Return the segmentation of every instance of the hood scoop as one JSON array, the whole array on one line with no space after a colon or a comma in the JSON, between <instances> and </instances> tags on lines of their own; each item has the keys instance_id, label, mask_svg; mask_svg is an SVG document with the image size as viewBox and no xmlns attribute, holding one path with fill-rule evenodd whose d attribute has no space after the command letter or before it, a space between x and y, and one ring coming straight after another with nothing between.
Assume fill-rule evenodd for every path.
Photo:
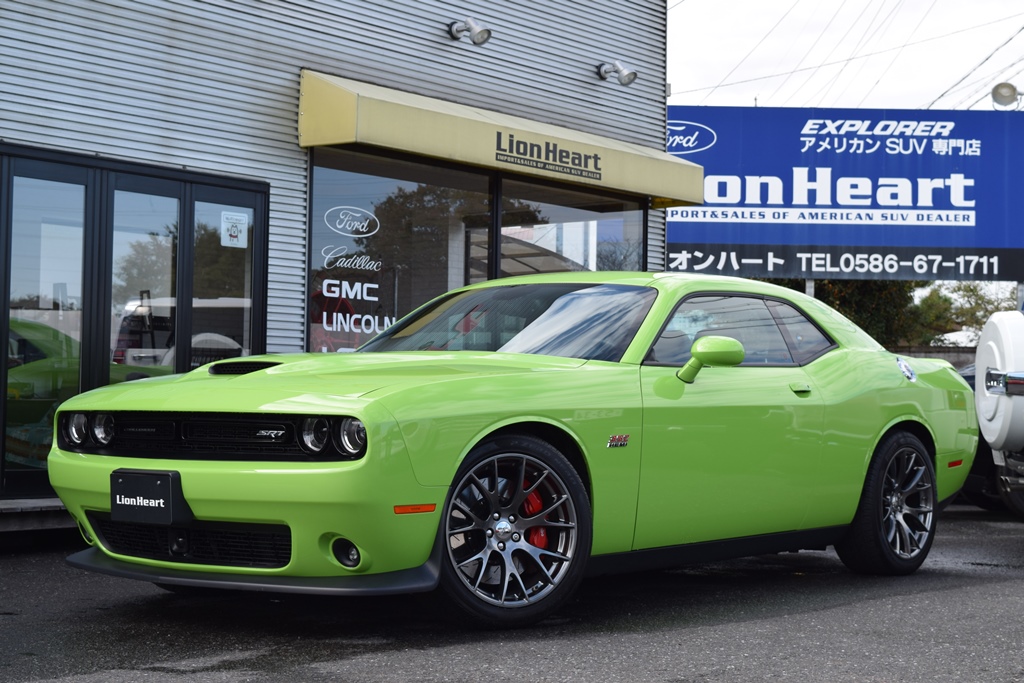
<instances>
[{"instance_id":1,"label":"hood scoop","mask_svg":"<svg viewBox=\"0 0 1024 683\"><path fill-rule=\"evenodd\" d=\"M224 362L211 364L208 371L212 375L243 375L264 370L280 365L280 362L268 361L238 361L234 362Z\"/></svg>"}]
</instances>

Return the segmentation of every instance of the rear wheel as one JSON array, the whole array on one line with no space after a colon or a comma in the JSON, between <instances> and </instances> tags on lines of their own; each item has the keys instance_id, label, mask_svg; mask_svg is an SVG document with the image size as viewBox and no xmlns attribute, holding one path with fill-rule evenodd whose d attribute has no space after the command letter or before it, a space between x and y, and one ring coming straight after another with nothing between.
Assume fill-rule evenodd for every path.
<instances>
[{"instance_id":1,"label":"rear wheel","mask_svg":"<svg viewBox=\"0 0 1024 683\"><path fill-rule=\"evenodd\" d=\"M559 451L546 442L529 436L495 438L475 448L457 473L442 519L445 549L440 582L452 599L476 619L501 627L523 626L550 615L572 595L582 578L591 547L591 513L588 495L575 469Z\"/></svg>"},{"instance_id":2,"label":"rear wheel","mask_svg":"<svg viewBox=\"0 0 1024 683\"><path fill-rule=\"evenodd\" d=\"M840 558L851 571L870 574L899 575L912 573L922 564L932 546L936 525L936 498L934 469L927 451L919 438L905 432L894 432L885 438L878 447L870 464L858 509L846 537L834 546Z\"/></svg>"}]
</instances>

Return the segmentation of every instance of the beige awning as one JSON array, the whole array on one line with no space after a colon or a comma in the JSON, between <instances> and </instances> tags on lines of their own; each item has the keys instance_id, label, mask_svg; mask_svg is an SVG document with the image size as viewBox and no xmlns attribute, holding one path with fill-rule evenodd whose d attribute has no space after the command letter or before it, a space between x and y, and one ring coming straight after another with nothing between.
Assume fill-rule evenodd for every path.
<instances>
[{"instance_id":1,"label":"beige awning","mask_svg":"<svg viewBox=\"0 0 1024 683\"><path fill-rule=\"evenodd\" d=\"M352 144L356 143L583 185L588 187L651 197L653 208L703 203L703 168L662 151L540 122L391 89L303 69L301 77L298 130L301 147Z\"/></svg>"}]
</instances>

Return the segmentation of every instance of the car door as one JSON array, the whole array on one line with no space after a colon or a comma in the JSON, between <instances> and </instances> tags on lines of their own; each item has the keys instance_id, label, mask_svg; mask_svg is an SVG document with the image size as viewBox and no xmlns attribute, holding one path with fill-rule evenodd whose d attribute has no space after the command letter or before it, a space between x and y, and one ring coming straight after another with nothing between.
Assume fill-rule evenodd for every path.
<instances>
[{"instance_id":1,"label":"car door","mask_svg":"<svg viewBox=\"0 0 1024 683\"><path fill-rule=\"evenodd\" d=\"M643 448L634 549L649 548L795 530L804 527L812 491L821 477L823 402L811 379L794 357L793 342L777 323L777 303L758 296L696 295L681 302L656 341L641 371L644 412ZM703 367L691 385L678 380L675 373L689 358L690 341L709 334L733 337L745 345L745 361L736 367Z\"/></svg>"}]
</instances>

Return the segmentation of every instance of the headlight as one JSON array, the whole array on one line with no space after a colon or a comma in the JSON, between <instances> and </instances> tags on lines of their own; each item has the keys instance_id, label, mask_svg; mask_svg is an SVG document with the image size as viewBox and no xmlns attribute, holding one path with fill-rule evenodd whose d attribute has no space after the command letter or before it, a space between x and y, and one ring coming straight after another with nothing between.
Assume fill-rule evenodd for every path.
<instances>
[{"instance_id":1,"label":"headlight","mask_svg":"<svg viewBox=\"0 0 1024 683\"><path fill-rule=\"evenodd\" d=\"M93 417L92 424L92 434L94 439L99 445L104 446L108 445L114 437L114 420L112 415L106 414L98 414Z\"/></svg>"},{"instance_id":2,"label":"headlight","mask_svg":"<svg viewBox=\"0 0 1024 683\"><path fill-rule=\"evenodd\" d=\"M88 419L86 415L81 413L74 413L68 417L66 425L66 432L68 439L72 444L79 445L83 444L87 438L88 434Z\"/></svg>"},{"instance_id":3,"label":"headlight","mask_svg":"<svg viewBox=\"0 0 1024 683\"><path fill-rule=\"evenodd\" d=\"M342 419L338 427L337 437L338 445L344 454L353 457L359 457L365 453L367 442L367 437L365 428L362 422L355 418L347 417Z\"/></svg>"},{"instance_id":4,"label":"headlight","mask_svg":"<svg viewBox=\"0 0 1024 683\"><path fill-rule=\"evenodd\" d=\"M326 418L320 417L307 418L302 422L301 437L301 442L304 449L313 453L318 453L323 450L328 442L330 435L330 426Z\"/></svg>"}]
</instances>

